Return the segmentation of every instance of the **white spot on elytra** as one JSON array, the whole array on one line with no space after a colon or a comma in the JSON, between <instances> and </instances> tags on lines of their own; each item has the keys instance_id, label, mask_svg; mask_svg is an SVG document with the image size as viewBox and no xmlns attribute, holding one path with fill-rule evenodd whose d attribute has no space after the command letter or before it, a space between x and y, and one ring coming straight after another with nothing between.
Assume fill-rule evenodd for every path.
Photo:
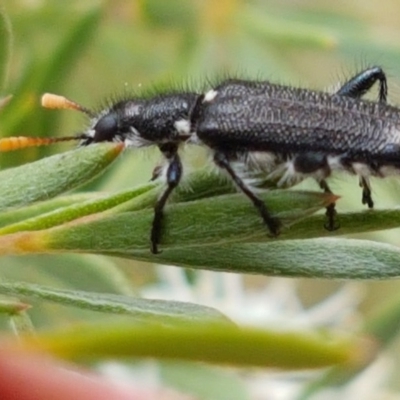
<instances>
[{"instance_id":1,"label":"white spot on elytra","mask_svg":"<svg viewBox=\"0 0 400 400\"><path fill-rule=\"evenodd\" d=\"M216 96L217 96L218 92L212 89L205 94L203 102L209 102L213 101Z\"/></svg>"}]
</instances>

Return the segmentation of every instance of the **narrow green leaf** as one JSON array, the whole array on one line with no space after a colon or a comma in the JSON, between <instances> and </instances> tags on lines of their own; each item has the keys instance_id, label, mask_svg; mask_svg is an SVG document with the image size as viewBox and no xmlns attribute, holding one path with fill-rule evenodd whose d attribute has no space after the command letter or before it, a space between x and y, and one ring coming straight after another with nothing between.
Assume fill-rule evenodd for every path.
<instances>
[{"instance_id":1,"label":"narrow green leaf","mask_svg":"<svg viewBox=\"0 0 400 400\"><path fill-rule=\"evenodd\" d=\"M198 237L199 245L183 243L175 246L164 247L160 254L154 255L150 253L148 241L130 237L120 238L114 243L116 231L110 227L109 236L98 237L94 234L83 239L73 226L67 237L47 237L49 232L45 231L4 236L0 242L0 252L7 254L22 254L28 252L92 252L136 259L144 261L197 268L242 273L248 273L278 276L326 278L331 279L385 279L400 276L400 251L398 247L382 243L363 240L341 239L320 239L277 241L273 242L266 237L267 243L245 243L246 239L238 235L237 239L231 236L226 243L223 238L212 244L204 242L204 238ZM138 245L141 240L141 249L134 249L130 244ZM122 246L113 249L108 246ZM67 233L62 228L60 232Z\"/></svg>"},{"instance_id":2,"label":"narrow green leaf","mask_svg":"<svg viewBox=\"0 0 400 400\"><path fill-rule=\"evenodd\" d=\"M110 209L110 213L117 213L128 210L139 210L144 208L153 207L163 187L162 182L152 181L134 188L111 194L105 194L89 193L63 197L16 209L0 212L0 231L0 235L8 234L25 230L39 230L49 228L81 217ZM186 182L179 186L171 198L171 202L185 202L217 195L236 192L233 186L220 174L211 174L205 169L192 174Z\"/></svg>"},{"instance_id":3,"label":"narrow green leaf","mask_svg":"<svg viewBox=\"0 0 400 400\"><path fill-rule=\"evenodd\" d=\"M163 249L178 249L189 246L221 245L238 241L272 240L253 206L240 194L219 196L215 198L176 204L168 208L165 220L165 233L162 244ZM153 216L153 209L147 209L136 212L129 212L118 214L96 215L67 226L61 226L52 230L43 231L43 236L30 237L34 240L43 240L43 244L49 252L53 250L100 252L104 254L111 253L119 253L126 256L148 254L149 244L149 234ZM307 192L300 192L276 191L261 195L275 213L289 223L297 219L303 218L328 204L331 198L323 193ZM27 236L24 240L29 241Z\"/></svg>"},{"instance_id":4,"label":"narrow green leaf","mask_svg":"<svg viewBox=\"0 0 400 400\"><path fill-rule=\"evenodd\" d=\"M55 289L32 284L14 283L0 283L0 293L9 295L22 296L30 300L37 299L54 302L67 306L74 306L83 309L112 314L116 314L129 315L139 322L148 322L162 324L192 323L211 322L230 323L228 319L223 314L212 308L191 303L137 298L132 296L126 296L111 294Z\"/></svg>"},{"instance_id":5,"label":"narrow green leaf","mask_svg":"<svg viewBox=\"0 0 400 400\"><path fill-rule=\"evenodd\" d=\"M253 328L238 328L224 324L203 324L181 325L175 327L170 327L147 325L134 325L130 324L81 326L75 329L50 332L41 334L33 341L27 338L23 347L28 350L44 350L61 357L82 359L142 357L152 357L162 359L176 359L245 366L269 367L287 369L321 368L339 363L350 363L362 357L362 349L355 343L348 340L329 338L325 335L320 336L313 333L297 332L269 331Z\"/></svg>"},{"instance_id":6,"label":"narrow green leaf","mask_svg":"<svg viewBox=\"0 0 400 400\"><path fill-rule=\"evenodd\" d=\"M385 244L366 241L340 239L284 240L289 238L326 235L323 225L324 216L307 218L302 222L298 222L330 202L331 197L321 193L278 190L261 195L275 214L284 220L286 227L278 238L270 238L257 213L249 202L240 194L218 196L207 199L178 203L167 208L165 219L165 233L160 247L163 253L156 255L150 253L149 234L153 216L153 209L121 213L107 212L81 218L73 223L46 230L3 236L0 240L0 253L5 254L56 252L82 252L113 255L145 261L243 273L254 273L267 275L359 279L382 279L400 275L398 266L399 248ZM369 212L340 216L344 233L355 232L361 229L371 229L396 224L398 210ZM153 189L143 193L138 190L137 205L148 207L154 197ZM359 224L350 223L355 218L359 218Z\"/></svg>"},{"instance_id":7,"label":"narrow green leaf","mask_svg":"<svg viewBox=\"0 0 400 400\"><path fill-rule=\"evenodd\" d=\"M22 221L40 216L49 212L75 204L101 197L99 193L92 192L94 193L83 193L70 195L56 198L19 208L10 209L0 212L0 227L18 223Z\"/></svg>"},{"instance_id":8,"label":"narrow green leaf","mask_svg":"<svg viewBox=\"0 0 400 400\"><path fill-rule=\"evenodd\" d=\"M142 198L141 194L145 194L149 191L154 192L151 198L155 201L158 191L153 183L149 183L138 188L125 191L110 195L85 196L88 200L84 201L80 201L76 204L68 204L63 208L61 201L48 204L52 207L60 202L60 208L51 211L37 216L34 216L7 226L0 228L0 235L8 234L20 231L28 231L45 229L68 222L72 220L92 214L107 210L127 201L133 197L137 197ZM35 207L39 210L40 206ZM140 204L140 201L135 202ZM151 191L152 188L156 190ZM1 214L0 221L1 223Z\"/></svg>"},{"instance_id":9,"label":"narrow green leaf","mask_svg":"<svg viewBox=\"0 0 400 400\"><path fill-rule=\"evenodd\" d=\"M170 264L241 273L249 273L273 276L327 278L325 279L386 279L400 276L400 250L397 246L365 240L330 238L322 239L294 240L284 240L265 243L244 243L224 244L209 246L196 246L165 249L161 254L154 256L142 252L137 258L154 262L157 258L159 263Z\"/></svg>"},{"instance_id":10,"label":"narrow green leaf","mask_svg":"<svg viewBox=\"0 0 400 400\"><path fill-rule=\"evenodd\" d=\"M126 190L112 194L89 194L70 196L28 206L20 209L8 210L0 214L0 235L30 230L42 230L85 216L107 210L114 214L126 211L133 211L153 207L164 187L163 182L152 181L132 189ZM192 174L186 182L178 187L171 199L171 203L178 202L185 202L224 194L237 192L227 179L220 174L211 174L205 169Z\"/></svg>"},{"instance_id":11,"label":"narrow green leaf","mask_svg":"<svg viewBox=\"0 0 400 400\"><path fill-rule=\"evenodd\" d=\"M25 205L36 201L48 199L66 191L72 189L89 181L104 170L120 153L124 147L120 144L104 144L85 147L43 159L36 162L2 171L0 173L0 210L8 207Z\"/></svg>"}]
</instances>

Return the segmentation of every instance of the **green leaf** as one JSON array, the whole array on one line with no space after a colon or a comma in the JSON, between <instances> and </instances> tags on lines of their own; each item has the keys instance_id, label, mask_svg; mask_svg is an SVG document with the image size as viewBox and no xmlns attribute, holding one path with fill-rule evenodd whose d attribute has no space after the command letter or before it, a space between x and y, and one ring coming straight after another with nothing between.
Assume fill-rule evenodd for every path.
<instances>
[{"instance_id":1,"label":"green leaf","mask_svg":"<svg viewBox=\"0 0 400 400\"><path fill-rule=\"evenodd\" d=\"M312 333L298 332L269 331L253 328L238 328L224 323L180 325L176 327L169 327L149 325L125 324L80 326L75 329L42 333L33 340L26 338L21 347L27 350L42 350L64 358L84 359L142 357L152 357L160 359L170 359L187 360L241 366L269 367L285 369L305 369L326 367L338 363L351 363L363 357L363 349L355 342Z\"/></svg>"},{"instance_id":2,"label":"green leaf","mask_svg":"<svg viewBox=\"0 0 400 400\"><path fill-rule=\"evenodd\" d=\"M158 257L160 263L171 264L240 273L249 273L273 276L327 278L325 279L385 279L400 276L400 249L392 245L365 240L327 238L323 239L295 240L283 240L266 243L241 243L185 247L170 249L165 249L159 256L146 256L143 251L138 259L155 261Z\"/></svg>"},{"instance_id":3,"label":"green leaf","mask_svg":"<svg viewBox=\"0 0 400 400\"><path fill-rule=\"evenodd\" d=\"M151 192L150 198L155 201L158 193L157 189L153 190L155 185L152 182L137 188L109 195L86 195L83 197L84 201L80 201L81 196L74 197L68 196L64 206L62 199L58 201L47 202L46 206L54 208L39 215L33 215L31 217L7 226L0 228L0 235L13 233L20 231L26 231L46 229L58 225L65 223L78 218L103 211L117 206L121 203L128 203L132 206L131 202L126 201L134 197L139 197L139 201L135 201L137 205L143 205L142 199L142 195L149 191ZM40 205L28 207L20 210L21 214L14 210L12 217L27 215L31 212L37 212L40 210L44 211L46 207L41 208ZM57 204L59 208L54 209ZM8 218L6 212L4 217ZM2 215L0 213L0 224ZM71 204L74 199L77 200Z\"/></svg>"},{"instance_id":4,"label":"green leaf","mask_svg":"<svg viewBox=\"0 0 400 400\"><path fill-rule=\"evenodd\" d=\"M181 323L217 322L231 324L228 319L223 314L212 308L191 303L175 301L168 301L149 299L144 299L131 296L125 296L112 294L88 292L69 290L55 289L32 284L14 283L0 283L0 293L2 294L23 297L29 300L37 299L54 302L67 306L72 306L94 311L112 314L125 315L129 315L139 322L155 323L171 325Z\"/></svg>"},{"instance_id":5,"label":"green leaf","mask_svg":"<svg viewBox=\"0 0 400 400\"><path fill-rule=\"evenodd\" d=\"M251 236L244 237L240 231L234 238L234 231L227 229L226 235L232 235L225 241L223 236L217 241L215 235L223 231L216 229L207 237L200 232L195 236L195 232L188 229L188 235L180 234L181 241L164 246L161 254L154 255L149 252L148 236L150 224L141 227L147 235L143 237L137 237L134 222L122 214L121 218L127 223L125 235L112 225L103 226L99 223L88 223L82 232L82 226L76 225L44 231L3 236L0 241L0 252L8 254L31 252L89 252L115 255L144 261L239 273L249 273L278 276L314 277L336 279L384 279L400 276L399 258L400 254L398 247L382 243L363 240L343 239L275 240L265 236L266 243L252 242ZM108 236L100 232L108 226ZM249 236L250 226L246 232Z\"/></svg>"},{"instance_id":6,"label":"green leaf","mask_svg":"<svg viewBox=\"0 0 400 400\"><path fill-rule=\"evenodd\" d=\"M37 162L6 170L0 171L0 192L2 195L0 199L0 209L19 206L29 204L36 201L45 200L72 189L89 181L104 170L120 153L124 147L120 144L103 144L79 148L79 149L60 154L37 161Z\"/></svg>"},{"instance_id":7,"label":"green leaf","mask_svg":"<svg viewBox=\"0 0 400 400\"><path fill-rule=\"evenodd\" d=\"M242 194L218 196L214 198L181 203L168 207L165 218L165 232L162 243L165 255L168 249L173 251L190 247L222 245L239 241L248 242L271 239L266 228L261 222L257 212ZM149 260L149 233L153 218L153 209L146 209L140 211L115 214L104 213L81 219L73 224L62 226L41 232L22 233L23 237L14 236L16 239L37 246L36 251L79 251L109 254L138 258L143 256ZM313 192L276 191L261 195L262 199L267 200L270 208L288 224L318 210L330 202L332 196ZM162 261L162 257L152 257L152 261Z\"/></svg>"},{"instance_id":8,"label":"green leaf","mask_svg":"<svg viewBox=\"0 0 400 400\"><path fill-rule=\"evenodd\" d=\"M0 237L0 253L7 254L58 252L80 252L113 255L145 261L241 273L254 273L268 275L360 279L382 279L400 275L398 264L400 253L399 248L386 244L367 241L334 238L301 240L285 240L291 238L318 237L326 234L323 225L324 217L305 217L328 204L331 198L323 193L287 191L271 192L261 195L273 212L284 220L287 227L278 238L270 238L257 213L249 202L240 194L224 195L175 204L168 207L165 218L165 231L161 245L162 253L154 256L149 250L149 235L154 210L149 209L133 212L114 213L109 211L82 218L72 223L41 231L25 232ZM384 223L393 224L397 221L389 211L360 213L366 217L359 225L366 229L374 227L367 218L381 220L379 227ZM150 199L154 197L155 188L143 193L138 189L137 204L147 207ZM359 231L358 225L350 224L345 233Z\"/></svg>"},{"instance_id":9,"label":"green leaf","mask_svg":"<svg viewBox=\"0 0 400 400\"><path fill-rule=\"evenodd\" d=\"M17 209L0 212L0 231L0 235L12 233L24 230L37 230L49 228L84 216L110 209L112 213L118 213L127 210L139 210L145 208L153 207L163 187L161 183L153 181L134 188L111 194L88 193L58 198ZM172 197L172 202L184 202L214 196L221 194L236 192L233 186L219 174L211 174L205 169L191 175L186 183L178 187Z\"/></svg>"},{"instance_id":10,"label":"green leaf","mask_svg":"<svg viewBox=\"0 0 400 400\"><path fill-rule=\"evenodd\" d=\"M74 194L72 195L60 197L19 208L10 209L0 212L0 227L18 223L22 221L37 217L52 211L96 198L101 196L97 193L92 193Z\"/></svg>"},{"instance_id":11,"label":"green leaf","mask_svg":"<svg viewBox=\"0 0 400 400\"><path fill-rule=\"evenodd\" d=\"M373 242L335 238L317 239L321 236L342 234L396 227L400 218L400 210L383 210L344 214L340 215L341 229L331 234L323 228L324 216L309 216L329 204L336 197L322 193L276 190L261 195L273 212L284 221L285 227L278 238L271 238L251 203L241 194L214 195L220 193L229 193L234 189L229 185L218 185L220 178L201 171L193 175L190 184L179 189L174 198L175 204L169 205L166 210L164 232L160 247L163 253L156 255L150 253L149 235L153 218L153 206L162 186L152 183L102 198L93 199L2 228L1 233L9 233L21 230L34 230L0 237L0 254L79 252L111 255L152 262L242 273L254 273L267 275L359 279L382 279L400 275L398 266L399 250L394 246ZM133 212L122 212L126 209L140 210ZM73 219L74 224L63 224ZM59 224L54 228L45 228ZM194 200L198 195L201 200ZM298 239L315 238L308 240Z\"/></svg>"}]
</instances>

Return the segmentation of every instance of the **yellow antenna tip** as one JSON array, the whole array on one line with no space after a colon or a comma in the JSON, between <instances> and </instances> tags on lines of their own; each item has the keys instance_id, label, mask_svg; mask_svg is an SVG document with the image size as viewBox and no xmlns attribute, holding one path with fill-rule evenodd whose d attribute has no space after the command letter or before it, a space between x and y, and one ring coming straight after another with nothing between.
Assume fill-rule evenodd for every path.
<instances>
[{"instance_id":1,"label":"yellow antenna tip","mask_svg":"<svg viewBox=\"0 0 400 400\"><path fill-rule=\"evenodd\" d=\"M67 99L66 97L50 93L46 93L42 95L41 101L41 105L45 108L52 109L65 109L76 110L82 112L86 114L90 117L94 117L95 113L92 111L71 100Z\"/></svg>"},{"instance_id":2,"label":"yellow antenna tip","mask_svg":"<svg viewBox=\"0 0 400 400\"><path fill-rule=\"evenodd\" d=\"M75 110L82 111L82 107L78 104L70 100L63 96L58 95L49 93L46 93L42 96L41 100L41 104L44 108L55 109L70 109Z\"/></svg>"}]
</instances>

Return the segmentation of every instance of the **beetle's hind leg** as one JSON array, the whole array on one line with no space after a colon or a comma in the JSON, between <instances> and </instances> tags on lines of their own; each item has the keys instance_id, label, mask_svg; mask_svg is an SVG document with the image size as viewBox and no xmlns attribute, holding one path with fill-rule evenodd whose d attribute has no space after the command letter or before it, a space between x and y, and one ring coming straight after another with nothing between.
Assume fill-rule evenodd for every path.
<instances>
[{"instance_id":1,"label":"beetle's hind leg","mask_svg":"<svg viewBox=\"0 0 400 400\"><path fill-rule=\"evenodd\" d=\"M380 67L372 67L365 70L355 76L347 82L338 90L337 94L354 98L360 98L369 91L376 82L379 81L379 102L386 103L388 92L386 75ZM364 177L360 177L360 186L362 189L362 204L367 204L369 208L373 208L374 204L371 193L371 187L368 179Z\"/></svg>"},{"instance_id":2,"label":"beetle's hind leg","mask_svg":"<svg viewBox=\"0 0 400 400\"><path fill-rule=\"evenodd\" d=\"M354 98L358 99L365 95L372 87L375 83L379 81L379 102L383 103L387 103L387 98L388 92L386 75L383 70L379 67L375 66L362 71L341 86L341 88L335 93L338 95Z\"/></svg>"},{"instance_id":3,"label":"beetle's hind leg","mask_svg":"<svg viewBox=\"0 0 400 400\"><path fill-rule=\"evenodd\" d=\"M371 189L370 184L368 178L362 177L360 177L360 183L359 181L360 186L362 189L362 204L367 204L369 208L373 208L374 204L371 194Z\"/></svg>"},{"instance_id":4,"label":"beetle's hind leg","mask_svg":"<svg viewBox=\"0 0 400 400\"><path fill-rule=\"evenodd\" d=\"M335 207L336 203L331 203L330 205L326 207L326 212L325 214L327 218L327 222L324 224L324 228L328 230L329 231L334 231L340 228L340 224L337 218L337 212ZM322 190L326 193L333 194L328 184L325 179L319 180L319 184Z\"/></svg>"},{"instance_id":5,"label":"beetle's hind leg","mask_svg":"<svg viewBox=\"0 0 400 400\"><path fill-rule=\"evenodd\" d=\"M230 163L228 158L224 152L216 151L214 154L214 161L217 166L222 169L225 170L235 183L238 188L249 198L261 216L264 222L267 226L272 236L276 236L280 234L280 229L282 225L280 220L276 217L272 216L270 212L265 204L238 175L232 167Z\"/></svg>"},{"instance_id":6,"label":"beetle's hind leg","mask_svg":"<svg viewBox=\"0 0 400 400\"><path fill-rule=\"evenodd\" d=\"M359 99L369 92L376 82L379 82L379 90L378 99L380 103L386 103L388 94L387 78L385 72L379 67L375 66L366 69L357 74L342 85L340 89L336 93L336 95ZM369 208L373 208L374 204L371 193L371 187L368 178L360 177L360 186L362 189L362 203L367 204ZM327 215L329 220L327 225L332 227L335 225L333 219L336 213L334 209L335 205L333 204L327 207ZM330 190L325 181L322 185L320 184L321 188L327 192L327 187ZM326 226L327 229L331 230Z\"/></svg>"}]
</instances>

